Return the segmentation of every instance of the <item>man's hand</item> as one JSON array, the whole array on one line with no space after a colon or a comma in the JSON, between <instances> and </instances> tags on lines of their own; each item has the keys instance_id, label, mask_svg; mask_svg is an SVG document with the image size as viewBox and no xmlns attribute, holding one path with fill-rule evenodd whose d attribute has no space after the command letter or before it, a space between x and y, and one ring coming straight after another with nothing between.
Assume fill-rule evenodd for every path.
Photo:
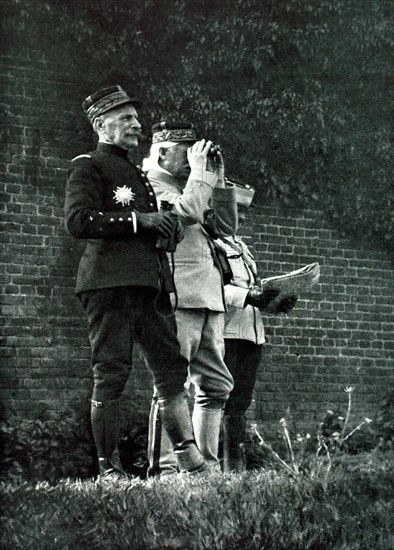
<instances>
[{"instance_id":1,"label":"man's hand","mask_svg":"<svg viewBox=\"0 0 394 550\"><path fill-rule=\"evenodd\" d=\"M251 305L260 309L266 309L272 300L276 298L280 292L280 291L276 289L272 289L262 290L258 287L254 287L249 290L245 300L245 305Z\"/></svg>"},{"instance_id":2,"label":"man's hand","mask_svg":"<svg viewBox=\"0 0 394 550\"><path fill-rule=\"evenodd\" d=\"M203 138L202 140L195 142L192 147L188 149L187 154L188 160L191 170L196 170L204 172L207 170L207 156L209 151L212 146L212 141L207 141Z\"/></svg>"},{"instance_id":3,"label":"man's hand","mask_svg":"<svg viewBox=\"0 0 394 550\"><path fill-rule=\"evenodd\" d=\"M279 313L289 313L294 307L299 297L295 296L290 296L282 299L279 303L276 311Z\"/></svg>"},{"instance_id":4,"label":"man's hand","mask_svg":"<svg viewBox=\"0 0 394 550\"><path fill-rule=\"evenodd\" d=\"M150 230L157 231L161 236L169 238L173 233L175 226L174 224L176 223L171 217L169 213L141 213L137 212L136 215L137 221L137 225L146 230Z\"/></svg>"}]
</instances>

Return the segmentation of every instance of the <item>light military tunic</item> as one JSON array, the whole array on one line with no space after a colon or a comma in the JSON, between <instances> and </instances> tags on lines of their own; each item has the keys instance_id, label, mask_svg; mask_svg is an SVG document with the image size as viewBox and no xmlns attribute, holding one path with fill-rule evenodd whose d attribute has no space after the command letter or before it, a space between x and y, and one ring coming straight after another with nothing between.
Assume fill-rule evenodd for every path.
<instances>
[{"instance_id":1,"label":"light military tunic","mask_svg":"<svg viewBox=\"0 0 394 550\"><path fill-rule=\"evenodd\" d=\"M185 237L177 246L175 254L175 285L178 296L178 309L192 308L205 309L217 312L224 312L226 307L221 273L214 263L207 237L200 224L205 223L216 236L227 236L235 233L237 221L237 212L234 187L218 188L214 187L214 179L211 185L198 179L198 175L192 171L183 190L179 181L169 173L150 169L147 174L158 201L167 201L173 204L178 216L185 226Z\"/></svg>"},{"instance_id":2,"label":"light military tunic","mask_svg":"<svg viewBox=\"0 0 394 550\"><path fill-rule=\"evenodd\" d=\"M239 236L226 237L227 243L219 239L219 242L226 251L233 273L233 279L231 284L225 286L225 296L228 309L226 316L224 337L227 338L248 340L258 344L263 344L265 341L264 326L259 309L249 305L244 306L246 297L250 288L256 284L256 276L257 272L256 263L250 251L247 246Z\"/></svg>"}]
</instances>

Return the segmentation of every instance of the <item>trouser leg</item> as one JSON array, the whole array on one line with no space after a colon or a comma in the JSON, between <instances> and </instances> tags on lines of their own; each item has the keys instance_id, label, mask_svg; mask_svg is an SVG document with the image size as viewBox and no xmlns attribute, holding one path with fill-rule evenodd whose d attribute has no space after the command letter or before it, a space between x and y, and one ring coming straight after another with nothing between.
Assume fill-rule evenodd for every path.
<instances>
[{"instance_id":1,"label":"trouser leg","mask_svg":"<svg viewBox=\"0 0 394 550\"><path fill-rule=\"evenodd\" d=\"M176 313L178 335L183 355L189 359L189 373L190 381L195 385L195 402L202 408L222 408L228 398L233 386L233 378L224 361L224 313L211 311L206 309L196 310L179 309Z\"/></svg>"},{"instance_id":2,"label":"trouser leg","mask_svg":"<svg viewBox=\"0 0 394 550\"><path fill-rule=\"evenodd\" d=\"M135 317L142 308L141 298L136 288L130 287L120 287L118 288L107 288L86 292L81 295L81 300L88 323L89 338L92 351L92 364L94 383L92 399L101 402L118 399L122 393L130 373L132 361L133 341L133 329Z\"/></svg>"},{"instance_id":3,"label":"trouser leg","mask_svg":"<svg viewBox=\"0 0 394 550\"><path fill-rule=\"evenodd\" d=\"M92 351L92 364L94 383L91 407L91 425L98 456L100 476L106 475L116 472L123 472L119 456L118 442L119 432L119 398L126 384L131 367L131 361L133 345L132 338L134 315L140 308L140 298L136 290L128 287L100 289L81 294L81 300L88 322L89 338Z\"/></svg>"},{"instance_id":4,"label":"trouser leg","mask_svg":"<svg viewBox=\"0 0 394 550\"><path fill-rule=\"evenodd\" d=\"M226 403L223 420L223 468L224 472L234 471L241 472L246 468L244 448L246 427L246 413L251 403L263 346L257 345L252 342L238 339L225 339L225 360L234 380L234 387Z\"/></svg>"},{"instance_id":5,"label":"trouser leg","mask_svg":"<svg viewBox=\"0 0 394 550\"><path fill-rule=\"evenodd\" d=\"M148 366L152 372L158 397L168 397L176 395L184 391L184 385L187 379L189 361L181 350L180 343L177 337L177 329L174 317L171 317L169 312L167 317L159 314L155 309L154 300L146 304L144 313L138 320L136 328L136 340L140 345ZM162 300L162 308L167 303L170 309L170 301L168 295L166 302L163 295Z\"/></svg>"},{"instance_id":6,"label":"trouser leg","mask_svg":"<svg viewBox=\"0 0 394 550\"><path fill-rule=\"evenodd\" d=\"M237 339L225 339L225 355L224 359L233 377L234 383L233 389L225 405L225 414L237 415L241 414L245 414L252 401L254 388L261 359L263 346L252 343L254 342Z\"/></svg>"},{"instance_id":7,"label":"trouser leg","mask_svg":"<svg viewBox=\"0 0 394 550\"><path fill-rule=\"evenodd\" d=\"M191 380L195 387L195 401L192 419L197 444L205 459L212 464L218 463L219 438L222 416L222 412L233 386L233 379L223 359L224 351L223 331L224 327L224 314L209 311L205 311L204 321L201 332L201 337L198 349L193 358L189 367Z\"/></svg>"},{"instance_id":8,"label":"trouser leg","mask_svg":"<svg viewBox=\"0 0 394 550\"><path fill-rule=\"evenodd\" d=\"M230 415L224 415L223 422L223 471L228 472L232 471L241 472L245 470L245 459L244 448L246 424L246 419L245 415L232 416Z\"/></svg>"},{"instance_id":9,"label":"trouser leg","mask_svg":"<svg viewBox=\"0 0 394 550\"><path fill-rule=\"evenodd\" d=\"M204 467L204 460L196 445L192 427L191 417L184 388L187 378L189 361L182 353L176 331L175 318L158 316L150 309L149 322L145 318L138 325L137 335L148 364L153 373L156 391L157 405L153 398L151 410L149 443L150 465L150 473L157 473L158 443L162 442L165 446L168 459L165 468L171 470L177 469L188 472L197 471Z\"/></svg>"},{"instance_id":10,"label":"trouser leg","mask_svg":"<svg viewBox=\"0 0 394 550\"><path fill-rule=\"evenodd\" d=\"M198 386L197 395L193 416L193 427L197 445L206 460L210 462L218 462L219 437L222 409L232 387L232 378L223 360L224 349L223 336L223 314L216 314L207 310L181 310L176 311L177 331L182 353L190 362L190 370L191 380ZM158 426L157 421L153 420L155 405L153 400L151 411L150 436L151 444L149 454L150 470L151 474L164 473L173 470L175 461L171 454L165 432Z\"/></svg>"}]
</instances>

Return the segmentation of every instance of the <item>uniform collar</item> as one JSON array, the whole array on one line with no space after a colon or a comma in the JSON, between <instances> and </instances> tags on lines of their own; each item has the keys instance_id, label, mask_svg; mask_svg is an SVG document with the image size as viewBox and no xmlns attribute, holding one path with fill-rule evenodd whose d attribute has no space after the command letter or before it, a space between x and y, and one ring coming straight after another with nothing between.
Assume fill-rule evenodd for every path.
<instances>
[{"instance_id":1,"label":"uniform collar","mask_svg":"<svg viewBox=\"0 0 394 550\"><path fill-rule=\"evenodd\" d=\"M127 159L128 159L128 155L129 153L127 150L120 147L116 145L110 144L103 142L98 142L97 146L97 150L104 153L115 155L122 158Z\"/></svg>"},{"instance_id":2,"label":"uniform collar","mask_svg":"<svg viewBox=\"0 0 394 550\"><path fill-rule=\"evenodd\" d=\"M183 191L185 185L187 180L181 180L175 177L167 171L161 170L152 169L152 170L147 171L148 178L150 176L172 186L177 188L178 190Z\"/></svg>"}]
</instances>

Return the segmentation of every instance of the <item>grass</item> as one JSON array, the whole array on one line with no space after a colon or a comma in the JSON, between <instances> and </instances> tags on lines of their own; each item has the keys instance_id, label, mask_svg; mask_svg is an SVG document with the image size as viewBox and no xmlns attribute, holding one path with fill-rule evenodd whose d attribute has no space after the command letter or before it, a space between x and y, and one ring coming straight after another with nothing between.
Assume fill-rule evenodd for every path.
<instances>
[{"instance_id":1,"label":"grass","mask_svg":"<svg viewBox=\"0 0 394 550\"><path fill-rule=\"evenodd\" d=\"M242 549L297 550L317 549L356 550L390 550L394 547L393 506L394 452L374 452L353 456L345 455L334 461L328 479L313 478L307 471L295 478L284 470L262 469L241 474L225 474L211 473L203 477L178 477L161 480L135 480L110 484L100 484L93 481L64 480L54 485L45 482L7 481L0 484L2 494L1 549L58 550L130 550L238 550Z\"/></svg>"},{"instance_id":2,"label":"grass","mask_svg":"<svg viewBox=\"0 0 394 550\"><path fill-rule=\"evenodd\" d=\"M256 550L391 550L394 546L393 518L394 514L394 393L390 391L374 421L366 418L356 424L350 423L353 387L347 387L348 403L346 414L329 410L317 429L309 434L292 436L288 420L281 418L277 437L273 443L265 440L256 423L250 423L245 444L248 471L242 474L209 473L201 477L174 477L161 480L143 480L146 469L146 432L139 428L121 437L120 444L123 460L139 478L129 482L97 483L92 479L94 447L86 427L75 419L49 418L30 420L17 416L0 425L3 453L0 472L1 517L0 522L0 550Z\"/></svg>"}]
</instances>

